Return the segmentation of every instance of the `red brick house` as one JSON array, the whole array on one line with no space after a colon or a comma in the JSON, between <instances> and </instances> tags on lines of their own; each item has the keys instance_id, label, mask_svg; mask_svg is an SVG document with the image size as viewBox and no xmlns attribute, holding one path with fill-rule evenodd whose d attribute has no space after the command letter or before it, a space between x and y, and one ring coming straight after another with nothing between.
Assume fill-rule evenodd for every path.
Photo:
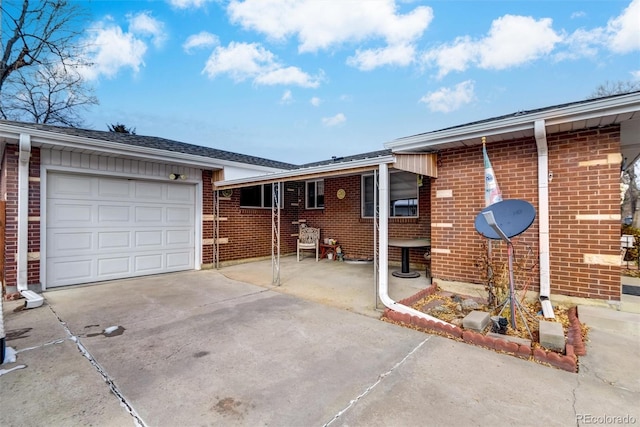
<instances>
[{"instance_id":1,"label":"red brick house","mask_svg":"<svg viewBox=\"0 0 640 427\"><path fill-rule=\"evenodd\" d=\"M174 271L205 268L213 264L213 245L212 178L252 176L292 168L290 164L153 137L4 121L0 121L0 193L5 216L3 246L4 250L3 288L25 290L31 286L37 290L69 285Z\"/></svg>"},{"instance_id":2,"label":"red brick house","mask_svg":"<svg viewBox=\"0 0 640 427\"><path fill-rule=\"evenodd\" d=\"M628 94L577 102L518 113L432 132L401 138L386 144L386 151L323 162L259 177L215 182L215 189L231 191L219 202L220 217L233 222L220 222L219 235L224 243L219 246L222 261L246 257L247 252L257 256L268 256L272 245L272 234L267 232L251 251L253 241L233 235L244 215L251 215L253 221L271 232L272 211L242 208L242 187L282 185L283 200L278 231L280 252L294 252L296 230L300 221L322 229L322 235L338 239L347 257L374 258L374 239L379 238L380 277L386 277L386 260L399 261L399 249L387 246L388 238L431 238L432 276L442 281L481 283L477 263L484 239L474 229L474 218L484 207L484 172L481 141L484 136L496 176L505 199L525 199L535 207L537 215L531 227L516 239L520 246L528 248L534 256L528 289L569 296L619 301L621 296L620 271L620 177L622 162L630 166L640 153L640 92ZM386 199L381 195L379 205L389 211L389 216L379 215L380 235L374 234L373 217L367 214L367 177L377 171L380 180L390 170ZM399 195L393 177L401 175L405 184L415 177L415 193ZM393 214L395 203L414 199L417 208L411 213ZM307 200L321 181L323 189L323 208L319 209ZM411 250L411 263L422 264L424 249Z\"/></svg>"},{"instance_id":3,"label":"red brick house","mask_svg":"<svg viewBox=\"0 0 640 427\"><path fill-rule=\"evenodd\" d=\"M484 175L481 138L486 137L487 147L504 199L526 199L536 208L536 220L517 240L531 249L537 261L530 289L565 295L608 300L620 300L620 170L623 157L631 163L640 151L640 92L533 110L399 139L387 143L384 150L299 166L155 138L0 121L0 152L2 156L0 186L6 205L6 264L4 278L6 286L35 285L44 288L166 271L206 268L216 265L295 253L298 228L301 222L322 229L322 238L337 238L347 258L380 260L380 280L386 280L388 262L400 262L400 248L387 246L389 238L431 238L432 275L439 280L480 283L476 262L484 240L474 229L474 218L484 206ZM410 250L410 262L415 266L423 266L425 248ZM129 248L124 256L117 256L123 247Z\"/></svg>"}]
</instances>

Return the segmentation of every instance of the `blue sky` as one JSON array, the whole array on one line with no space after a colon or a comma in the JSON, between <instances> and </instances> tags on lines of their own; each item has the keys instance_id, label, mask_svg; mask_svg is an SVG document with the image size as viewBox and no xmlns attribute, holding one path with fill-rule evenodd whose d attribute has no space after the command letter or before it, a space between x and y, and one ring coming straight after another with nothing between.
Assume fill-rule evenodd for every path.
<instances>
[{"instance_id":1,"label":"blue sky","mask_svg":"<svg viewBox=\"0 0 640 427\"><path fill-rule=\"evenodd\" d=\"M298 164L381 149L386 141L520 111L586 99L605 81L640 81L640 0L555 1L292 0L140 0L136 1L82 1L93 17L83 31L88 47L87 55L96 65L85 74L101 104L85 113L85 127L106 131L108 124L123 123L141 135L150 135Z\"/></svg>"}]
</instances>

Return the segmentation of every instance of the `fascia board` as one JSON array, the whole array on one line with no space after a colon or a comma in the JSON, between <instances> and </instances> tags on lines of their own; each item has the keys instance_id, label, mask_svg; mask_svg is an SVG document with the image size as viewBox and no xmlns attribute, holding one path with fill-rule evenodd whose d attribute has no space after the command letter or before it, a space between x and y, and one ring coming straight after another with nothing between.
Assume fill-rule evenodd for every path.
<instances>
[{"instance_id":1,"label":"fascia board","mask_svg":"<svg viewBox=\"0 0 640 427\"><path fill-rule=\"evenodd\" d=\"M590 119L610 115L630 113L640 111L640 94L636 93L624 96L553 109L507 118L448 129L440 131L401 138L384 144L385 148L397 151L433 147L448 143L494 135L506 134L526 130L532 130L536 121L544 119L546 127L565 123Z\"/></svg>"},{"instance_id":2,"label":"fascia board","mask_svg":"<svg viewBox=\"0 0 640 427\"><path fill-rule=\"evenodd\" d=\"M262 172L282 171L283 169L269 167L199 156L183 153L125 144L61 134L31 129L27 129L9 125L0 125L0 137L18 140L20 134L30 134L32 143L36 146L45 144L77 150L89 150L115 156L120 156L124 154L162 162L166 162L194 167L198 167L214 169L221 169L225 166L231 166L251 169Z\"/></svg>"},{"instance_id":3,"label":"fascia board","mask_svg":"<svg viewBox=\"0 0 640 427\"><path fill-rule=\"evenodd\" d=\"M334 164L323 165L312 167L272 173L264 175L239 179L214 182L214 186L219 187L258 184L265 181L279 181L294 180L305 176L323 173L337 172L337 173L354 169L371 166L376 166L382 164L390 164L395 163L395 156L391 155L379 157L372 159L366 159Z\"/></svg>"}]
</instances>

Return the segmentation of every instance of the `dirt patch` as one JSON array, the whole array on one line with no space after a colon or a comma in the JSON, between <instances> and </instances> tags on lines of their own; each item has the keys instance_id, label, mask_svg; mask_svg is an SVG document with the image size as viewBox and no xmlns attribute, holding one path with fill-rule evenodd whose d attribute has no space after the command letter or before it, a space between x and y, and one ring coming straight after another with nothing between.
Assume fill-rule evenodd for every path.
<instances>
[{"instance_id":1,"label":"dirt patch","mask_svg":"<svg viewBox=\"0 0 640 427\"><path fill-rule=\"evenodd\" d=\"M565 353L559 353L546 350L539 345L538 322L544 319L539 302L521 301L516 310L516 328L511 328L510 304L498 305L497 309L489 306L484 298L453 293L441 290L434 281L431 286L399 303L426 314L445 323L388 309L384 313L383 320L431 333L435 333L450 338L487 348L573 372L578 372L578 356L586 353L584 343L589 329L580 323L576 307L568 307L554 306L555 321L562 324L566 339ZM480 332L464 329L462 320L474 310L487 312L492 316L492 320L484 331ZM501 318L509 322L497 322Z\"/></svg>"}]
</instances>

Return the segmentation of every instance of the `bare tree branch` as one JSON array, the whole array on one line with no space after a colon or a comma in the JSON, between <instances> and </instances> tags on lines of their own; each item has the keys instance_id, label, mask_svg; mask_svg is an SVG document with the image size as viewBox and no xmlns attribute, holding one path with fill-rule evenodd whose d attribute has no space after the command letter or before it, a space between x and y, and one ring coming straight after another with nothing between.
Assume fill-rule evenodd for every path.
<instances>
[{"instance_id":1,"label":"bare tree branch","mask_svg":"<svg viewBox=\"0 0 640 427\"><path fill-rule=\"evenodd\" d=\"M89 107L99 102L82 77L76 70L91 65L80 52L81 48L82 26L88 15L79 2L64 0L45 0L41 1L17 0L12 1L0 0L0 10L2 14L2 31L0 63L0 117L6 119L32 121L39 123L50 123L77 126L82 123L76 110Z\"/></svg>"}]
</instances>

